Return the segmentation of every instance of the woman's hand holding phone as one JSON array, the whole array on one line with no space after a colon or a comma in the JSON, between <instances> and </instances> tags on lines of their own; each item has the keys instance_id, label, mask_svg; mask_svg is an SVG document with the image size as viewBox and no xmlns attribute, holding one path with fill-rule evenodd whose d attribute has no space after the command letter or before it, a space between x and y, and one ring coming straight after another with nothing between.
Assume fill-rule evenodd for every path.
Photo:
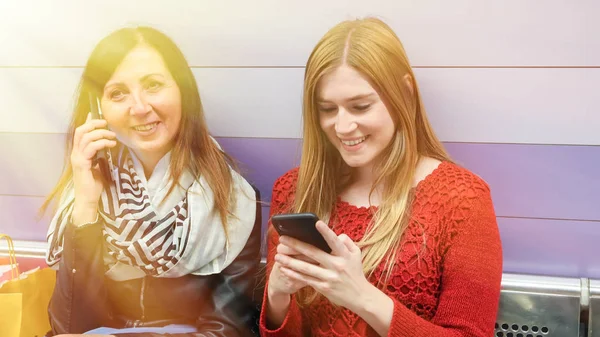
<instances>
[{"instance_id":1,"label":"woman's hand holding phone","mask_svg":"<svg viewBox=\"0 0 600 337\"><path fill-rule=\"evenodd\" d=\"M107 129L107 122L103 119L93 119L89 113L85 123L75 129L73 144L73 148L70 157L71 164L73 171L73 178L75 197L75 201L72 218L76 226L84 223L93 222L96 218L98 203L103 187L103 179L98 163L93 167L92 163L98 151L115 147L117 143L115 133Z\"/></svg>"},{"instance_id":2,"label":"woman's hand holding phone","mask_svg":"<svg viewBox=\"0 0 600 337\"><path fill-rule=\"evenodd\" d=\"M267 292L268 305L267 306L267 315L270 324L274 324L272 328L280 327L288 312L291 301L291 295L295 293L299 290L308 285L304 282L295 280L286 276L281 270L282 265L275 261L272 268L269 276ZM277 245L277 254L286 254L295 255L293 250L282 244Z\"/></svg>"},{"instance_id":3,"label":"woman's hand holding phone","mask_svg":"<svg viewBox=\"0 0 600 337\"><path fill-rule=\"evenodd\" d=\"M324 296L333 304L344 307L353 312L366 321L381 336L387 335L394 308L394 302L389 296L368 281L363 270L361 249L352 239L345 234L338 235L322 221L317 221L316 228L332 250L330 254L307 243L290 237L281 238L281 243L318 262L318 264L310 264L284 254L277 254L274 259L280 266L280 272L291 282L303 283L311 287Z\"/></svg>"},{"instance_id":4,"label":"woman's hand holding phone","mask_svg":"<svg viewBox=\"0 0 600 337\"><path fill-rule=\"evenodd\" d=\"M325 250L329 250L326 243L321 235L315 227L318 217L312 213L290 213L286 214L279 214L272 216L271 221L274 228L279 233L280 242L277 246L277 255L285 256L312 264L318 264L315 260L301 253L293 247L281 243L282 238L289 236L303 239L317 246L321 246ZM307 285L303 282L295 282L280 271L281 265L276 261L269 277L269 283L268 292L269 298L274 297L282 297L291 295Z\"/></svg>"},{"instance_id":5,"label":"woman's hand holding phone","mask_svg":"<svg viewBox=\"0 0 600 337\"><path fill-rule=\"evenodd\" d=\"M275 325L274 328L280 326L285 318L291 301L291 295L303 288L307 286L307 283L290 278L282 272L280 263L275 262L269 276L267 292L268 299L267 314L270 323ZM274 227L280 235L280 240L288 234L310 238L314 238L316 216L309 214L289 214L275 216L271 218ZM285 256L312 264L317 264L316 261L302 254L291 246L280 243L276 247L277 255Z\"/></svg>"}]
</instances>

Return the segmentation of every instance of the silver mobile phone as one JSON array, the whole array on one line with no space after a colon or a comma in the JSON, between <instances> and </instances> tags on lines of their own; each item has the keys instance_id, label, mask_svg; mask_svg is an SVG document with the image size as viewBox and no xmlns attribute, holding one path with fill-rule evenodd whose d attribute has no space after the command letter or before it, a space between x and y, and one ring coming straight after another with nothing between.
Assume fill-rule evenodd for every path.
<instances>
[{"instance_id":1,"label":"silver mobile phone","mask_svg":"<svg viewBox=\"0 0 600 337\"><path fill-rule=\"evenodd\" d=\"M104 179L106 183L110 181L116 182L118 173L112 159L112 152L108 149L105 148L97 152L95 156L92 161L93 166L99 164L100 169ZM90 112L93 119L104 119L101 107L100 100L97 96L95 97L90 91L89 98Z\"/></svg>"}]
</instances>

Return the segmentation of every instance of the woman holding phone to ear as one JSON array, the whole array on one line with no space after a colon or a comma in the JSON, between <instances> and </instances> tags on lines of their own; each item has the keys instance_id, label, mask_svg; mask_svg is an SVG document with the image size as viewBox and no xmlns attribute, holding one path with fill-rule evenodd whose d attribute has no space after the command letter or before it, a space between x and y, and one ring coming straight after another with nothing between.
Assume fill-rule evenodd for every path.
<instances>
[{"instance_id":1,"label":"woman holding phone to ear","mask_svg":"<svg viewBox=\"0 0 600 337\"><path fill-rule=\"evenodd\" d=\"M401 43L393 31L379 19L367 19L342 22L327 32L311 53L305 72L303 110L304 132L301 164L278 179L273 186L271 214L312 212L322 219L315 225L332 249L331 254L287 236L280 237L271 227L268 236L267 281L260 322L261 336L404 336L408 337L453 336L492 336L498 305L502 272L501 244L489 187L482 179L451 161L427 120L416 81Z\"/></svg>"},{"instance_id":2,"label":"woman holding phone to ear","mask_svg":"<svg viewBox=\"0 0 600 337\"><path fill-rule=\"evenodd\" d=\"M68 134L66 170L44 206L54 201L57 205L48 233L47 264L58 269L56 287L48 309L52 330L50 336L80 334L150 337L163 335L176 336L248 336L255 321L252 298L260 256L260 212L258 192L232 168L231 161L208 132L195 79L180 49L163 33L148 27L120 29L103 39L94 49L84 69ZM110 151L117 174L105 178L99 166L107 163L94 164L94 158L103 151ZM94 119L89 112L98 101L101 112Z\"/></svg>"}]
</instances>

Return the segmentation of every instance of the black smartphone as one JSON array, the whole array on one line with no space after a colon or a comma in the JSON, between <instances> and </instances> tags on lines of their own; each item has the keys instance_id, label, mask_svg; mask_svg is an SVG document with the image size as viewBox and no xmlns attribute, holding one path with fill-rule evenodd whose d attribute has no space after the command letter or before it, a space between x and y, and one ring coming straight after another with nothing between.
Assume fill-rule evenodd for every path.
<instances>
[{"instance_id":1,"label":"black smartphone","mask_svg":"<svg viewBox=\"0 0 600 337\"><path fill-rule=\"evenodd\" d=\"M110 150L105 148L97 152L95 156L92 161L92 166L98 164L102 175L106 183L110 181L116 181L113 172L115 172L115 167L112 160L112 154ZM104 119L102 112L99 98L91 93L88 93L89 99L90 113L93 119Z\"/></svg>"},{"instance_id":2,"label":"black smartphone","mask_svg":"<svg viewBox=\"0 0 600 337\"><path fill-rule=\"evenodd\" d=\"M272 216L271 220L273 225L280 236L289 236L314 246L328 253L331 253L331 249L321 234L316 228L316 224L319 219L314 213L289 213L287 214L280 214Z\"/></svg>"}]
</instances>

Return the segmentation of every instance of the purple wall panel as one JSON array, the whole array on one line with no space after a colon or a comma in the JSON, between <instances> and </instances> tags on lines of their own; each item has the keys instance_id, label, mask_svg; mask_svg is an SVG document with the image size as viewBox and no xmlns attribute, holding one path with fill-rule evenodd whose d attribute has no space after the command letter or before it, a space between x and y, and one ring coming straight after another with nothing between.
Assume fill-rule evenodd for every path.
<instances>
[{"instance_id":1,"label":"purple wall panel","mask_svg":"<svg viewBox=\"0 0 600 337\"><path fill-rule=\"evenodd\" d=\"M455 160L482 177L490 184L498 216L600 221L600 146L580 146L446 143L446 147ZM43 134L12 134L1 139L0 154L1 158L14 158L0 169L0 195L45 196L56 182L62 168L64 135ZM227 138L218 138L223 148L239 161L244 175L259 188L265 201L270 201L272 185L275 179L299 163L301 141L296 139ZM37 148L42 150L36 154L27 149Z\"/></svg>"},{"instance_id":2,"label":"purple wall panel","mask_svg":"<svg viewBox=\"0 0 600 337\"><path fill-rule=\"evenodd\" d=\"M503 243L504 255L504 271L511 272L600 278L599 250L597 244L600 240L600 170L600 146L579 146L500 144L447 143L446 147L456 161L483 177L491 186ZM44 241L48 218L36 222L34 215L42 199L37 197L46 193L55 182L61 163L62 149L59 135L32 135L27 143L47 144L47 150L39 157L24 154L17 138L0 148L0 157L9 158L20 155L14 167L10 161L0 173L0 210L4 215L0 231L13 235L15 239ZM218 138L224 149L239 161L244 175L261 190L263 201L269 203L274 180L299 163L301 141L296 139ZM262 207L263 229L268 220L269 204ZM33 175L38 177L34 184L27 178ZM40 158L44 160L45 165L39 165ZM23 161L30 161L37 165L29 165Z\"/></svg>"},{"instance_id":3,"label":"purple wall panel","mask_svg":"<svg viewBox=\"0 0 600 337\"><path fill-rule=\"evenodd\" d=\"M45 196L50 192L57 182L62 172L65 153L65 134L44 134L36 133L32 134L18 133L0 133L0 158L7 159L0 168L0 195Z\"/></svg>"},{"instance_id":4,"label":"purple wall panel","mask_svg":"<svg viewBox=\"0 0 600 337\"><path fill-rule=\"evenodd\" d=\"M505 272L600 278L600 265L597 260L600 255L597 245L600 240L600 199L597 192L600 188L599 174L596 168L600 166L600 146L575 146L494 144L447 143L446 147L455 161L483 177L491 185L503 244L504 266ZM222 138L218 140L228 152L247 167L246 175L262 192L264 201L270 200L272 184L277 177L298 164L301 141L297 139L260 139ZM263 224L269 220L266 206L263 214ZM585 221L568 220L580 219Z\"/></svg>"},{"instance_id":5,"label":"purple wall panel","mask_svg":"<svg viewBox=\"0 0 600 337\"><path fill-rule=\"evenodd\" d=\"M455 161L476 173L488 182L492 190L496 211L498 216L593 220L600 220L600 151L600 146L565 146L543 145L446 143L446 147ZM301 141L297 139L261 139L239 138L220 138L219 141L225 150L247 167L245 174L261 191L264 200L270 200L271 190L275 179L299 163Z\"/></svg>"},{"instance_id":6,"label":"purple wall panel","mask_svg":"<svg viewBox=\"0 0 600 337\"><path fill-rule=\"evenodd\" d=\"M575 221L532 219L506 218L497 218L502 241L504 262L503 268L505 272L559 276L600 278L600 249L598 245L600 241L600 222L588 221Z\"/></svg>"},{"instance_id":7,"label":"purple wall panel","mask_svg":"<svg viewBox=\"0 0 600 337\"><path fill-rule=\"evenodd\" d=\"M598 259L600 252L598 245L600 241L600 222L590 221L576 221L512 218L505 218L499 217L498 222L503 248L503 272L559 276L600 278L600 266ZM263 206L263 232L266 236L265 230L268 220L269 208ZM263 256L266 256L265 252L266 241L263 241Z\"/></svg>"},{"instance_id":8,"label":"purple wall panel","mask_svg":"<svg viewBox=\"0 0 600 337\"><path fill-rule=\"evenodd\" d=\"M217 140L226 152L236 159L244 176L261 191L262 200L270 202L271 198L272 188L275 180L290 169L298 165L301 154L301 139L280 139L258 138L217 138Z\"/></svg>"},{"instance_id":9,"label":"purple wall panel","mask_svg":"<svg viewBox=\"0 0 600 337\"><path fill-rule=\"evenodd\" d=\"M504 216L585 220L600 220L600 146L527 145L523 144L487 144L447 143L445 145L451 155L459 164L463 165L479 175L488 182L491 187L497 214Z\"/></svg>"},{"instance_id":10,"label":"purple wall panel","mask_svg":"<svg viewBox=\"0 0 600 337\"><path fill-rule=\"evenodd\" d=\"M20 197L4 196L0 195L0 213L2 217L0 221L0 233L6 234L10 235L13 239L18 240L45 241L49 223L52 215L48 213L41 219L37 219L37 213L43 202L43 198L39 197Z\"/></svg>"}]
</instances>

